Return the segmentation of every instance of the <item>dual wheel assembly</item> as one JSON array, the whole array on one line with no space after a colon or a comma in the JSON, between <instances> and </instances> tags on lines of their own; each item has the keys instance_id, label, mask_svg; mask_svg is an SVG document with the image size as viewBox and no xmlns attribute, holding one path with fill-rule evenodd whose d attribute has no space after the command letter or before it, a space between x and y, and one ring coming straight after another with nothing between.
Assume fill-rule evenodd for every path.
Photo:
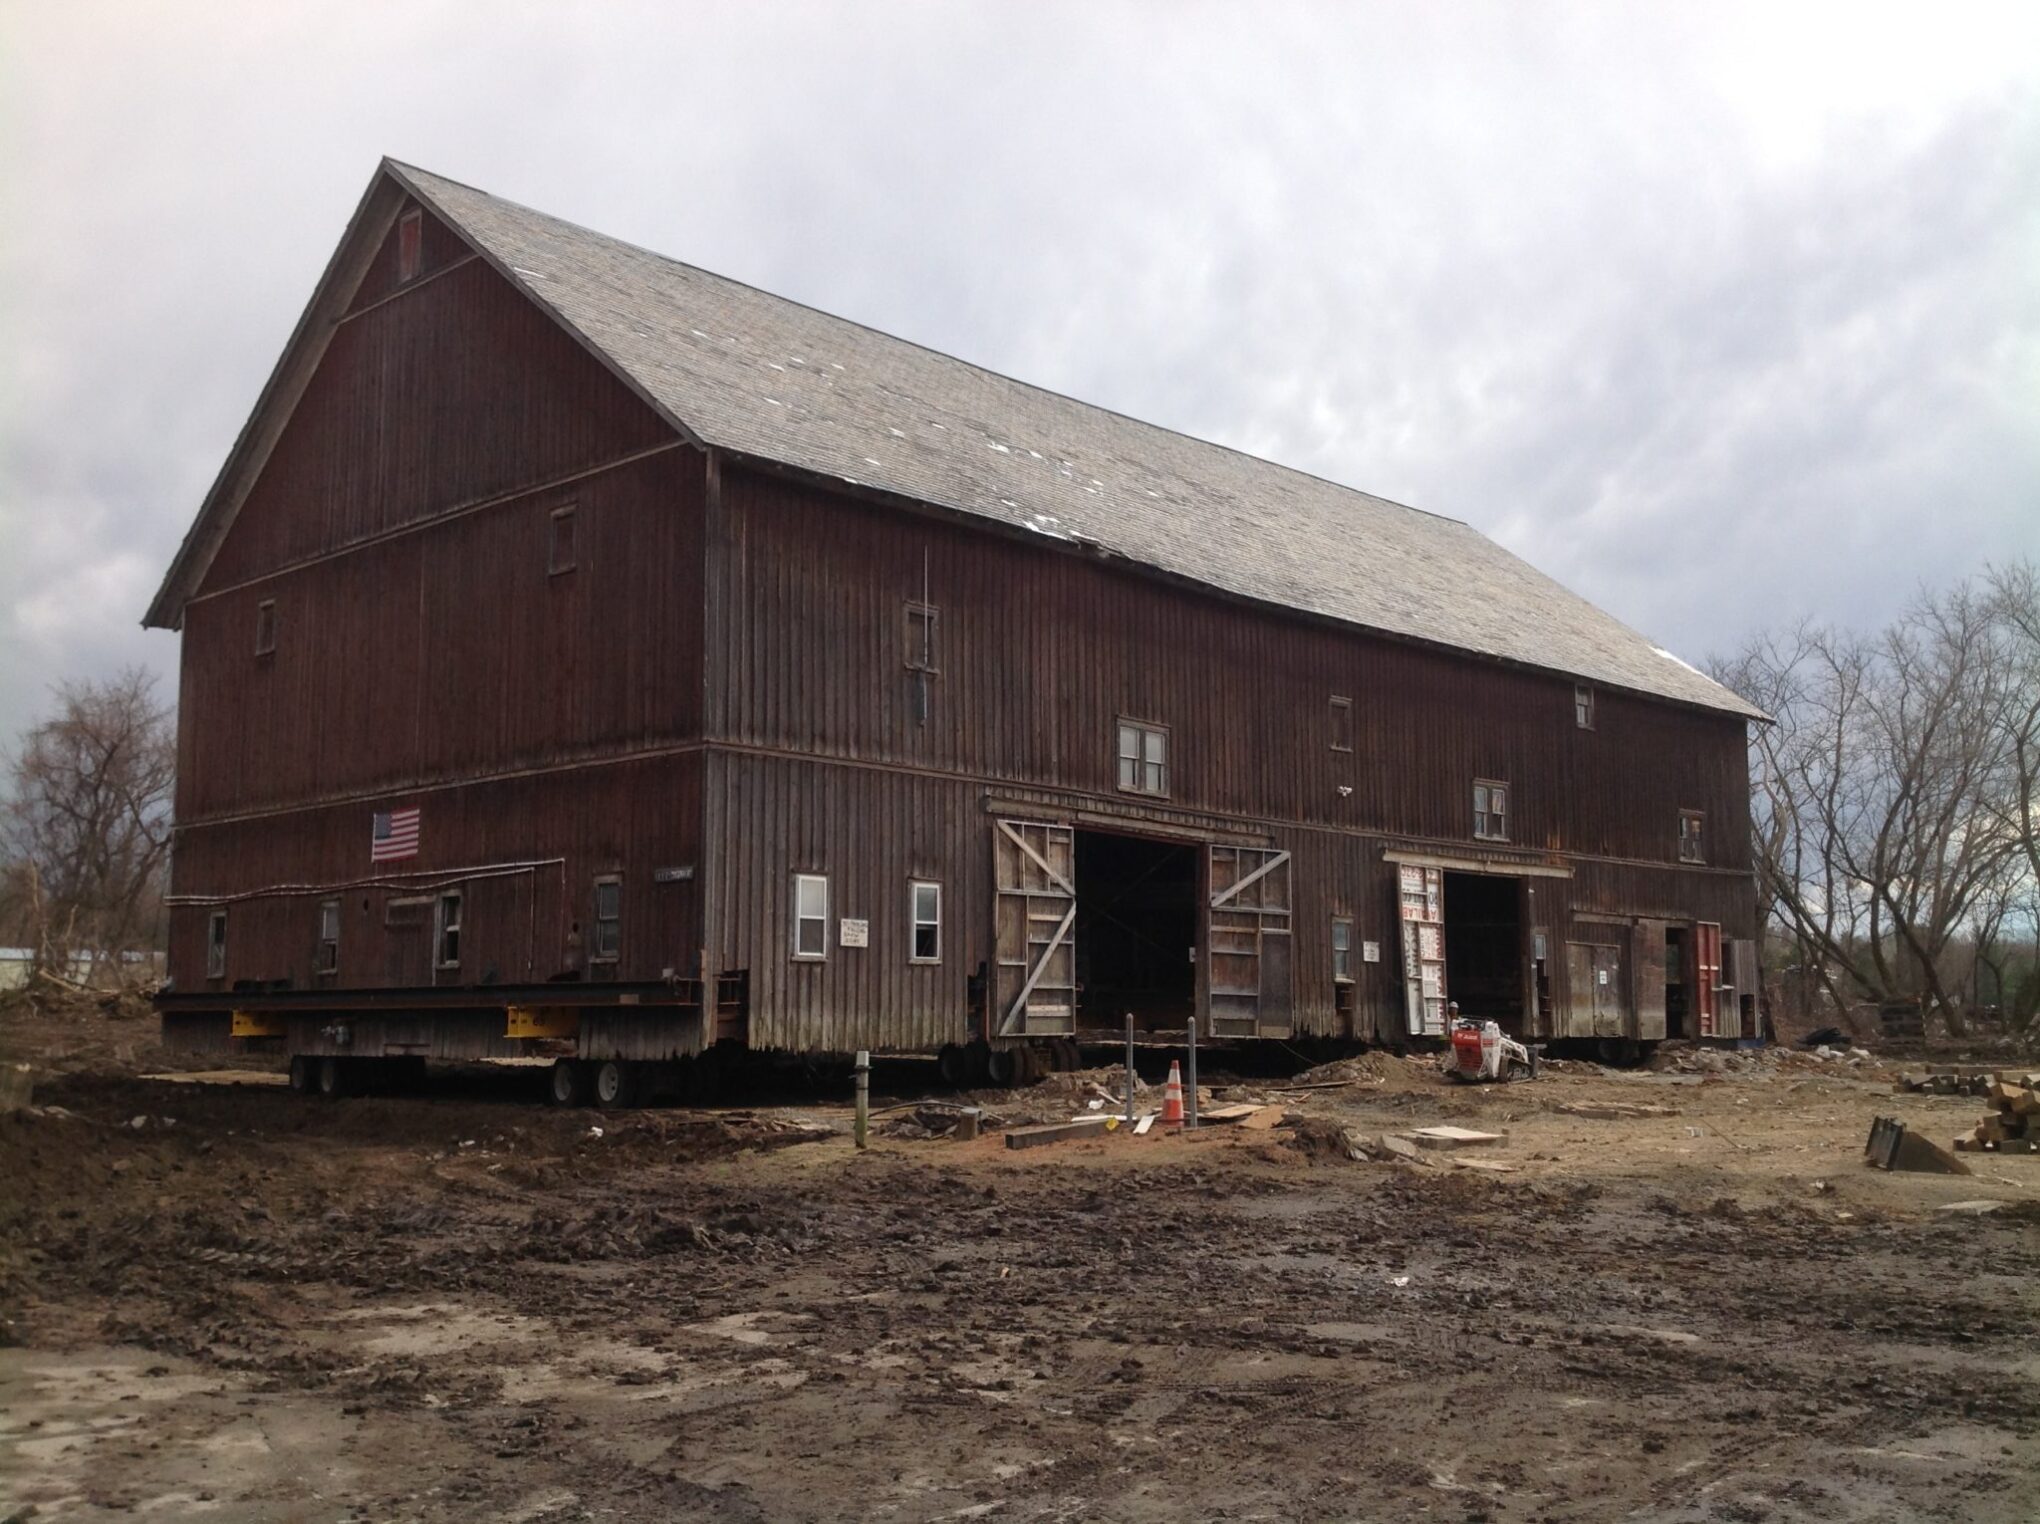
<instances>
[{"instance_id":1,"label":"dual wheel assembly","mask_svg":"<svg viewBox=\"0 0 2040 1524\"><path fill-rule=\"evenodd\" d=\"M1072 1072L1082 1067L1082 1053L1074 1038L1053 1038L997 1047L978 1039L964 1045L948 1044L938 1053L938 1070L944 1082L961 1089L985 1084L1000 1087L1029 1086L1052 1072Z\"/></svg>"},{"instance_id":2,"label":"dual wheel assembly","mask_svg":"<svg viewBox=\"0 0 2040 1524\"><path fill-rule=\"evenodd\" d=\"M420 1056L364 1057L295 1054L290 1058L289 1085L293 1092L335 1099L352 1095L386 1094L418 1088L425 1078L425 1060Z\"/></svg>"},{"instance_id":3,"label":"dual wheel assembly","mask_svg":"<svg viewBox=\"0 0 2040 1524\"><path fill-rule=\"evenodd\" d=\"M594 1105L603 1109L621 1109L635 1104L640 1088L634 1064L619 1060L592 1061L562 1058L555 1060L549 1075L548 1098L552 1104L562 1107Z\"/></svg>"}]
</instances>

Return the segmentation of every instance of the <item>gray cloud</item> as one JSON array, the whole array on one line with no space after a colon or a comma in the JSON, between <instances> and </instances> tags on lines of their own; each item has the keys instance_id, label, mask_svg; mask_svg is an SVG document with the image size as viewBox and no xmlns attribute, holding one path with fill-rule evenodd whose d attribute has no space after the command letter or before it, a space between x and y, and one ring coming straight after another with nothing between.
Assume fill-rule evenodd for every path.
<instances>
[{"instance_id":1,"label":"gray cloud","mask_svg":"<svg viewBox=\"0 0 2040 1524\"><path fill-rule=\"evenodd\" d=\"M1913 588L2040 545L2040 33L2020 9L1967 8L1927 29L1902 10L1124 5L498 6L94 4L12 9L0 127L11 147L0 260L7 365L0 424L0 736L18 731L51 681L138 660L173 670L176 641L134 625L382 152L1046 385L1473 523L1663 643L1696 658L1768 620L1883 617Z\"/></svg>"}]
</instances>

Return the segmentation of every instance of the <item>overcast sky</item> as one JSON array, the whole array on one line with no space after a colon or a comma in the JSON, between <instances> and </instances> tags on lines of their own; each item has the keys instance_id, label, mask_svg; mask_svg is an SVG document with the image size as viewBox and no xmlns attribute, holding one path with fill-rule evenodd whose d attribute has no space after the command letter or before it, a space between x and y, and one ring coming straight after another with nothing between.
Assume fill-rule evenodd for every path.
<instances>
[{"instance_id":1,"label":"overcast sky","mask_svg":"<svg viewBox=\"0 0 2040 1524\"><path fill-rule=\"evenodd\" d=\"M1917 586L2040 549L2040 6L1836 6L1098 4L639 5L0 1L0 745L44 707L49 684L143 662L175 678L175 636L139 631L139 618L382 153L1058 390L1470 522L1661 643L1697 661L1767 622L1883 619Z\"/></svg>"}]
</instances>

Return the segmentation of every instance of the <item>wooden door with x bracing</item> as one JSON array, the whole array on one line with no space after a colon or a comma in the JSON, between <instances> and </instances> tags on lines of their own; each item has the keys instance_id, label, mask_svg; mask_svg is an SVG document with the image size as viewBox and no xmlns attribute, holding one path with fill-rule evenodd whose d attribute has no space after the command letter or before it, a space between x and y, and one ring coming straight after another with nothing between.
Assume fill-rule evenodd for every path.
<instances>
[{"instance_id":1,"label":"wooden door with x bracing","mask_svg":"<svg viewBox=\"0 0 2040 1524\"><path fill-rule=\"evenodd\" d=\"M990 1010L992 1037L1066 1035L1076 1032L1075 924L1075 832L1071 826L996 818L993 822L995 882L995 962Z\"/></svg>"}]
</instances>

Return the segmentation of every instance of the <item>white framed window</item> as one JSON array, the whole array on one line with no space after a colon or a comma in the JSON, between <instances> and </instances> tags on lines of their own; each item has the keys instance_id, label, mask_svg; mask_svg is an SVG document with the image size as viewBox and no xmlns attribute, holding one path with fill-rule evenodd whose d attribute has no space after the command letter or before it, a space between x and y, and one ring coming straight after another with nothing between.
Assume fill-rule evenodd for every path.
<instances>
[{"instance_id":1,"label":"white framed window","mask_svg":"<svg viewBox=\"0 0 2040 1524\"><path fill-rule=\"evenodd\" d=\"M551 511L549 522L548 575L557 575L575 570L578 564L577 544L578 508L573 504Z\"/></svg>"},{"instance_id":2,"label":"white framed window","mask_svg":"<svg viewBox=\"0 0 2040 1524\"><path fill-rule=\"evenodd\" d=\"M1583 684L1575 684L1574 691L1575 719L1577 728L1590 730L1595 727L1595 696L1593 688Z\"/></svg>"},{"instance_id":3,"label":"white framed window","mask_svg":"<svg viewBox=\"0 0 2040 1524\"><path fill-rule=\"evenodd\" d=\"M1117 762L1117 786L1122 791L1158 796L1169 794L1169 735L1166 727L1152 723L1122 718L1118 723Z\"/></svg>"},{"instance_id":4,"label":"white framed window","mask_svg":"<svg viewBox=\"0 0 2040 1524\"><path fill-rule=\"evenodd\" d=\"M1491 780L1476 780L1473 791L1474 835L1476 839L1505 842L1509 840L1509 785Z\"/></svg>"},{"instance_id":5,"label":"white framed window","mask_svg":"<svg viewBox=\"0 0 2040 1524\"><path fill-rule=\"evenodd\" d=\"M941 959L941 884L928 881L912 881L910 885L910 910L911 924L910 961L917 963L938 963Z\"/></svg>"},{"instance_id":6,"label":"white framed window","mask_svg":"<svg viewBox=\"0 0 2040 1524\"><path fill-rule=\"evenodd\" d=\"M458 891L449 891L438 895L435 928L435 961L439 968L456 968L460 965L463 918L463 895Z\"/></svg>"},{"instance_id":7,"label":"white framed window","mask_svg":"<svg viewBox=\"0 0 2040 1524\"><path fill-rule=\"evenodd\" d=\"M340 901L336 898L321 900L318 909L318 934L315 967L315 973L327 975L337 972L340 929Z\"/></svg>"},{"instance_id":8,"label":"white framed window","mask_svg":"<svg viewBox=\"0 0 2040 1524\"><path fill-rule=\"evenodd\" d=\"M259 657L271 655L276 651L278 619L275 600L264 600L258 604L256 623L254 654Z\"/></svg>"},{"instance_id":9,"label":"white framed window","mask_svg":"<svg viewBox=\"0 0 2040 1524\"><path fill-rule=\"evenodd\" d=\"M1680 861L1691 863L1704 863L1704 814L1698 811L1682 810L1679 817L1678 856Z\"/></svg>"},{"instance_id":10,"label":"white framed window","mask_svg":"<svg viewBox=\"0 0 2040 1524\"><path fill-rule=\"evenodd\" d=\"M208 918L206 953L206 975L208 979L223 979L226 973L227 929L228 912L223 908L212 911Z\"/></svg>"},{"instance_id":11,"label":"white framed window","mask_svg":"<svg viewBox=\"0 0 2040 1524\"><path fill-rule=\"evenodd\" d=\"M793 886L793 923L792 956L797 959L818 960L826 958L828 945L828 879L823 875L795 874Z\"/></svg>"},{"instance_id":12,"label":"white framed window","mask_svg":"<svg viewBox=\"0 0 2040 1524\"><path fill-rule=\"evenodd\" d=\"M1331 923L1333 976L1336 983L1351 983L1353 979L1352 967L1353 921L1351 917L1334 916Z\"/></svg>"},{"instance_id":13,"label":"white framed window","mask_svg":"<svg viewBox=\"0 0 2040 1524\"><path fill-rule=\"evenodd\" d=\"M593 933L589 955L591 962L614 963L620 957L621 879L619 875L606 875L594 881Z\"/></svg>"}]
</instances>

